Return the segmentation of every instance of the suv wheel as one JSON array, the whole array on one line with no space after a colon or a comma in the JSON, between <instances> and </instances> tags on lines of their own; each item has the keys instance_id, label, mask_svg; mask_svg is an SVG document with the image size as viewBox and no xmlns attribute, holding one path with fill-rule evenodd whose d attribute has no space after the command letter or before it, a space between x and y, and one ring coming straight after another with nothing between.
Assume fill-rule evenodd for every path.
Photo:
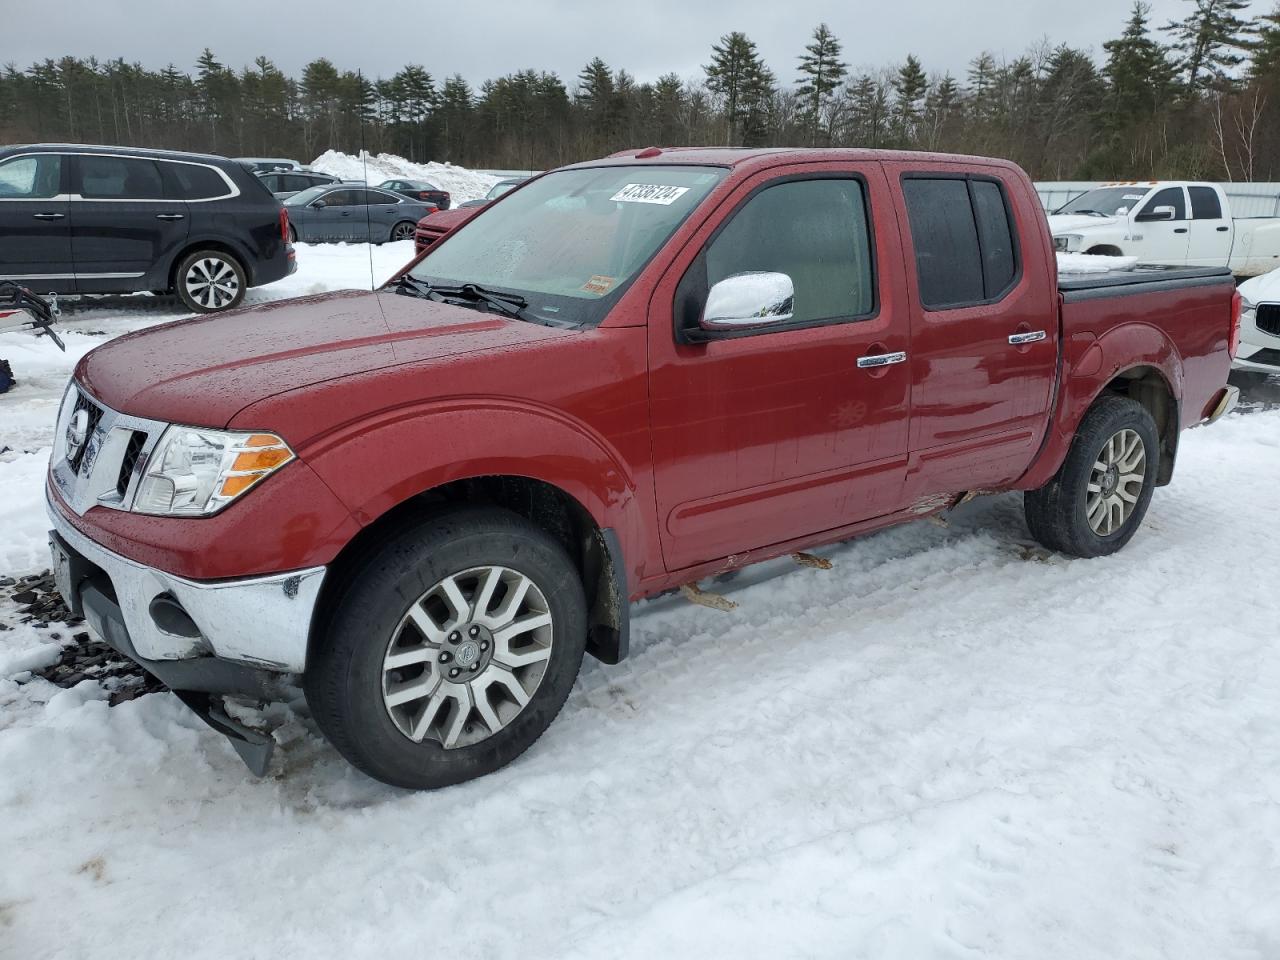
<instances>
[{"instance_id":1,"label":"suv wheel","mask_svg":"<svg viewBox=\"0 0 1280 960\"><path fill-rule=\"evenodd\" d=\"M579 573L558 539L513 513L493 508L462 508L417 524L372 552L347 579L304 675L305 696L320 730L349 761L370 776L392 785L421 789L450 785L492 772L515 759L537 740L559 712L579 671L586 642L586 605Z\"/></svg>"},{"instance_id":2,"label":"suv wheel","mask_svg":"<svg viewBox=\"0 0 1280 960\"><path fill-rule=\"evenodd\" d=\"M1048 548L1079 557L1098 557L1116 552L1134 536L1147 511L1158 476L1161 450L1155 424L1148 410L1130 398L1115 395L1101 397L1085 415L1063 465L1048 485L1024 495L1024 512L1032 536Z\"/></svg>"},{"instance_id":3,"label":"suv wheel","mask_svg":"<svg viewBox=\"0 0 1280 960\"><path fill-rule=\"evenodd\" d=\"M234 256L218 250L200 250L189 255L179 264L175 277L176 292L184 304L195 313L208 313L230 309L242 302L246 289L245 272Z\"/></svg>"}]
</instances>

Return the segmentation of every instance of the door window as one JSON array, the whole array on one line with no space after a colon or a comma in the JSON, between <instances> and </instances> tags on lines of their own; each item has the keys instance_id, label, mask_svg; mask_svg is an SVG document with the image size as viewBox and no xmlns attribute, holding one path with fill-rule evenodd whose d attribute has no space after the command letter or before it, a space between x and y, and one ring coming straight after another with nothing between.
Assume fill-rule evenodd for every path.
<instances>
[{"instance_id":1,"label":"door window","mask_svg":"<svg viewBox=\"0 0 1280 960\"><path fill-rule=\"evenodd\" d=\"M705 252L708 287L734 274L761 271L783 273L791 278L795 294L792 324L864 317L873 313L875 303L868 214L861 181L853 179L808 179L780 183L763 189L750 198L713 239Z\"/></svg>"},{"instance_id":2,"label":"door window","mask_svg":"<svg viewBox=\"0 0 1280 960\"><path fill-rule=\"evenodd\" d=\"M902 181L915 255L921 303L926 309L937 310L997 301L1015 285L1018 275L1017 236L1004 192L997 182L982 179L909 177Z\"/></svg>"},{"instance_id":3,"label":"door window","mask_svg":"<svg viewBox=\"0 0 1280 960\"><path fill-rule=\"evenodd\" d=\"M359 191L348 189L344 190L333 190L321 197L327 207L338 207L358 205L363 202Z\"/></svg>"},{"instance_id":4,"label":"door window","mask_svg":"<svg viewBox=\"0 0 1280 960\"><path fill-rule=\"evenodd\" d=\"M1210 187L1191 186L1189 189L1193 219L1200 220L1218 220L1223 219L1222 208L1219 196L1216 190Z\"/></svg>"},{"instance_id":5,"label":"door window","mask_svg":"<svg viewBox=\"0 0 1280 960\"><path fill-rule=\"evenodd\" d=\"M1186 203L1182 187L1161 189L1145 205L1142 212L1153 212L1158 206L1171 206L1175 210L1173 220L1180 221L1187 219Z\"/></svg>"},{"instance_id":6,"label":"door window","mask_svg":"<svg viewBox=\"0 0 1280 960\"><path fill-rule=\"evenodd\" d=\"M79 194L86 199L128 200L164 199L164 193L159 170L155 161L148 159L101 155L79 155L80 185Z\"/></svg>"},{"instance_id":7,"label":"door window","mask_svg":"<svg viewBox=\"0 0 1280 960\"><path fill-rule=\"evenodd\" d=\"M0 162L0 200L11 199L48 199L60 195L61 171L61 156L54 154L42 154L17 157Z\"/></svg>"},{"instance_id":8,"label":"door window","mask_svg":"<svg viewBox=\"0 0 1280 960\"><path fill-rule=\"evenodd\" d=\"M375 190L365 191L368 203L381 205L390 204L398 204L402 199L395 195Z\"/></svg>"}]
</instances>

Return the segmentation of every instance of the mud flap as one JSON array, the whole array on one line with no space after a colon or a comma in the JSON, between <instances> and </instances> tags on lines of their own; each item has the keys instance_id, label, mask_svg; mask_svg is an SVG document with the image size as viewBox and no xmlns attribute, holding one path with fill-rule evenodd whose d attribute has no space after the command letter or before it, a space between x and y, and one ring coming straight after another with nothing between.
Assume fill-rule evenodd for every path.
<instances>
[{"instance_id":1,"label":"mud flap","mask_svg":"<svg viewBox=\"0 0 1280 960\"><path fill-rule=\"evenodd\" d=\"M264 777L268 769L275 745L273 737L239 723L228 716L219 700L208 694L174 690L174 694L213 729L227 737L232 746L254 776Z\"/></svg>"}]
</instances>

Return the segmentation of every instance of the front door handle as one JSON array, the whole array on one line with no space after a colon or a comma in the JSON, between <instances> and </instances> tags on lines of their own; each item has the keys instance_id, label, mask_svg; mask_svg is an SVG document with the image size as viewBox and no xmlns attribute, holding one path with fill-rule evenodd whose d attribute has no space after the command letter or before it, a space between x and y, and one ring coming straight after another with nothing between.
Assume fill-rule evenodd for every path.
<instances>
[{"instance_id":1,"label":"front door handle","mask_svg":"<svg viewBox=\"0 0 1280 960\"><path fill-rule=\"evenodd\" d=\"M156 220L171 221L175 221L184 219L184 214L160 214L156 215Z\"/></svg>"},{"instance_id":2,"label":"front door handle","mask_svg":"<svg viewBox=\"0 0 1280 960\"><path fill-rule=\"evenodd\" d=\"M869 355L857 358L857 368L876 368L901 363L907 359L907 353L899 351L897 352Z\"/></svg>"},{"instance_id":3,"label":"front door handle","mask_svg":"<svg viewBox=\"0 0 1280 960\"><path fill-rule=\"evenodd\" d=\"M65 218L65 214L59 213L37 213L32 215L36 219L48 221L53 221L63 219Z\"/></svg>"},{"instance_id":4,"label":"front door handle","mask_svg":"<svg viewBox=\"0 0 1280 960\"><path fill-rule=\"evenodd\" d=\"M1186 234L1189 230L1186 228L1175 228L1173 232L1176 234Z\"/></svg>"},{"instance_id":5,"label":"front door handle","mask_svg":"<svg viewBox=\"0 0 1280 960\"><path fill-rule=\"evenodd\" d=\"M1041 341L1045 340L1047 335L1045 331L1041 330L1013 334L1009 335L1008 340L1009 344L1014 345L1022 345Z\"/></svg>"},{"instance_id":6,"label":"front door handle","mask_svg":"<svg viewBox=\"0 0 1280 960\"><path fill-rule=\"evenodd\" d=\"M1216 228L1216 232L1228 232L1230 228L1224 225L1225 226L1220 226Z\"/></svg>"}]
</instances>

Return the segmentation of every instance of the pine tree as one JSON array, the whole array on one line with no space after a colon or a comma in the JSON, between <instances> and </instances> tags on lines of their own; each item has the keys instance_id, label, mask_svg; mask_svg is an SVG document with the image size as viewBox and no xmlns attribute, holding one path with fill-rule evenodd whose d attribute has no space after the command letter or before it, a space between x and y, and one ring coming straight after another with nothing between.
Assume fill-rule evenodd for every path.
<instances>
[{"instance_id":1,"label":"pine tree","mask_svg":"<svg viewBox=\"0 0 1280 960\"><path fill-rule=\"evenodd\" d=\"M1185 86L1189 95L1195 96L1212 86L1228 81L1230 71L1244 61L1243 52L1249 45L1250 24L1238 15L1249 7L1249 0L1184 0L1195 4L1195 11L1180 21L1170 21L1163 29L1173 37L1172 47L1179 53L1179 67L1185 75Z\"/></svg>"},{"instance_id":2,"label":"pine tree","mask_svg":"<svg viewBox=\"0 0 1280 960\"><path fill-rule=\"evenodd\" d=\"M812 43L806 46L806 53L799 58L800 62L799 71L805 76L798 83L797 92L804 102L802 117L809 129L811 143L817 143L823 109L846 75L848 65L840 60L841 44L823 22L814 30Z\"/></svg>"},{"instance_id":3,"label":"pine tree","mask_svg":"<svg viewBox=\"0 0 1280 960\"><path fill-rule=\"evenodd\" d=\"M1106 42L1103 46L1108 58L1103 71L1110 83L1108 114L1109 123L1114 128L1125 126L1138 119L1145 119L1157 112L1174 91L1176 68L1170 61L1165 48L1149 36L1149 4L1136 0L1124 32L1119 39Z\"/></svg>"},{"instance_id":4,"label":"pine tree","mask_svg":"<svg viewBox=\"0 0 1280 960\"><path fill-rule=\"evenodd\" d=\"M914 140L920 120L923 101L928 91L929 85L928 80L919 60L913 55L908 55L907 60L898 70L892 84L895 94L894 110L897 135L908 145Z\"/></svg>"},{"instance_id":5,"label":"pine tree","mask_svg":"<svg viewBox=\"0 0 1280 960\"><path fill-rule=\"evenodd\" d=\"M772 89L773 78L757 52L755 44L742 33L736 31L725 35L712 48L712 62L703 67L708 88L724 100L724 115L727 125L727 143L732 146L736 143L739 132L745 123L759 116L761 94Z\"/></svg>"},{"instance_id":6,"label":"pine tree","mask_svg":"<svg viewBox=\"0 0 1280 960\"><path fill-rule=\"evenodd\" d=\"M974 120L981 122L989 118L992 106L992 89L994 85L997 66L994 57L988 52L984 52L970 62L970 68L968 76L968 92L970 100L970 110Z\"/></svg>"},{"instance_id":7,"label":"pine tree","mask_svg":"<svg viewBox=\"0 0 1280 960\"><path fill-rule=\"evenodd\" d=\"M1259 17L1255 26L1256 40L1252 45L1248 78L1261 86L1274 87L1280 83L1280 4L1270 13Z\"/></svg>"}]
</instances>

